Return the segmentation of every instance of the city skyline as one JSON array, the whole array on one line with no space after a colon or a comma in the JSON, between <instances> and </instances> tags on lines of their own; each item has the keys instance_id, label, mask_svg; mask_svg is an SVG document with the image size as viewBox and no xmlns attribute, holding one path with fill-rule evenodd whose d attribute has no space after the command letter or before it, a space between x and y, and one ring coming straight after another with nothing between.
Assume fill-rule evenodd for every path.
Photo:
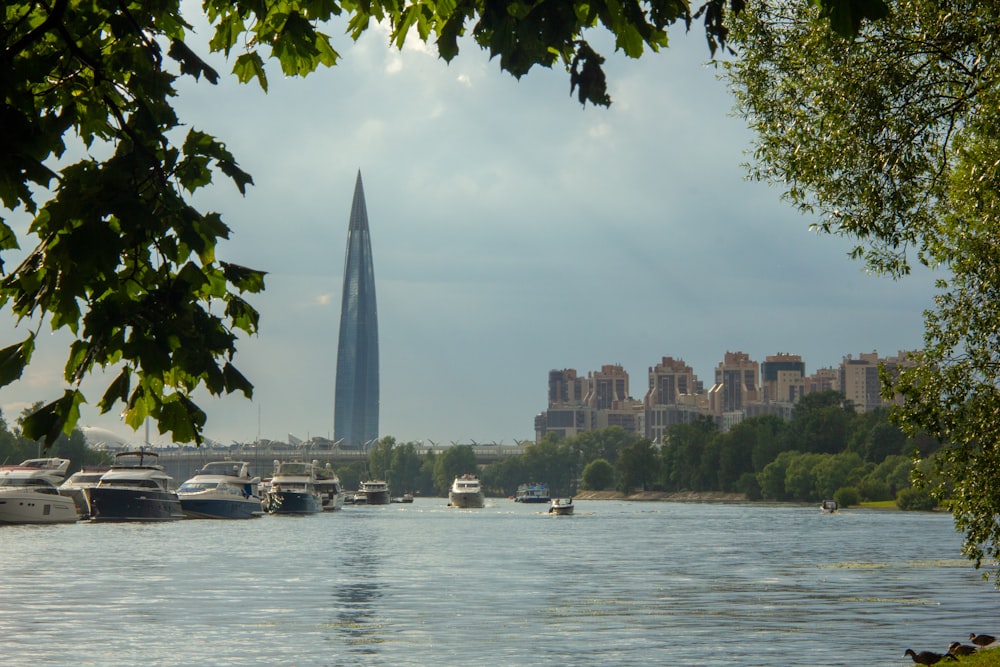
<instances>
[{"instance_id":1,"label":"city skyline","mask_svg":"<svg viewBox=\"0 0 1000 667\"><path fill-rule=\"evenodd\" d=\"M356 42L337 36L341 64L302 80L272 71L268 95L224 74L217 86L178 80L181 121L218 136L255 181L245 197L223 181L197 194L199 208L219 212L233 233L216 251L221 260L267 271L265 292L247 299L261 314L259 335L239 338L235 364L254 385L253 401L237 395L217 399L199 391L194 398L208 416L205 436L223 442L333 435L336 349L346 229L343 218L359 168L364 174L377 262L380 384L379 433L405 440L504 442L532 439L532 416L545 406L547 372L554 368L596 369L609 362L640 371L671 351L705 374L728 348L760 356L784 349L802 355L811 368L835 365L846 352L921 348L923 336L922 311L933 306L935 273L921 269L898 281L867 274L863 265L848 258L850 240L810 231L820 218L801 216L765 184L744 180L750 134L743 121L730 115L733 102L711 66L703 37L672 30L670 48L632 61L595 34L594 47L605 55L611 108L584 108L571 96L566 72L536 68L516 81L470 41L449 65L419 42L392 49L379 28ZM0 407L10 421L36 401L53 401L63 393L68 333L49 334L44 323L31 366L20 381L0 390ZM95 407L116 369L84 384L80 423L128 433L115 410L102 416ZM193 16L196 34L189 45L222 74L233 65L198 43L212 33ZM7 310L0 337L5 346L24 338ZM17 230L28 226L27 216L3 213ZM13 267L22 255L4 251L4 262Z\"/></svg>"},{"instance_id":2,"label":"city skyline","mask_svg":"<svg viewBox=\"0 0 1000 667\"><path fill-rule=\"evenodd\" d=\"M726 431L746 418L773 415L789 420L793 417L795 404L809 394L832 390L840 392L860 413L892 404L881 396L880 366L895 368L912 364L907 351L899 350L895 355L879 356L878 351L845 355L837 367L818 367L810 374L801 355L782 352L766 355L762 361L742 351L727 351L714 369L713 376L708 384L681 358L666 356L649 368L640 394L632 375L620 365L608 364L580 375L575 367L549 370L547 408L535 415L535 441L550 433L565 437L616 425L654 441L662 441L671 425L710 417L721 431Z\"/></svg>"}]
</instances>

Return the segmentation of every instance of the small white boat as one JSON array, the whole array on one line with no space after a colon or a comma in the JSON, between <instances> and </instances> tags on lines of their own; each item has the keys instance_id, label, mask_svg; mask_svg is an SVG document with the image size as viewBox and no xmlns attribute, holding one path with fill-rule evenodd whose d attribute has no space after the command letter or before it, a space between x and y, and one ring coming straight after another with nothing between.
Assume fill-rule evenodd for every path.
<instances>
[{"instance_id":1,"label":"small white boat","mask_svg":"<svg viewBox=\"0 0 1000 667\"><path fill-rule=\"evenodd\" d=\"M479 480L475 475L469 474L455 477L449 493L449 505L453 507L464 508L480 508L484 507L484 494Z\"/></svg>"},{"instance_id":2,"label":"small white boat","mask_svg":"<svg viewBox=\"0 0 1000 667\"><path fill-rule=\"evenodd\" d=\"M549 512L556 515L572 515L574 512L574 507L572 498L556 498L551 501Z\"/></svg>"},{"instance_id":3,"label":"small white boat","mask_svg":"<svg viewBox=\"0 0 1000 667\"><path fill-rule=\"evenodd\" d=\"M45 459L29 459L16 466L0 466L0 524L36 524L73 523L80 518L72 497L61 495L56 485L62 482L70 463L68 459L49 458Z\"/></svg>"},{"instance_id":4,"label":"small white boat","mask_svg":"<svg viewBox=\"0 0 1000 667\"><path fill-rule=\"evenodd\" d=\"M259 516L263 513L261 497L256 493L260 481L259 477L251 477L249 463L242 461L218 461L207 463L191 478L183 483L177 490L183 513L190 518L245 519Z\"/></svg>"},{"instance_id":5,"label":"small white boat","mask_svg":"<svg viewBox=\"0 0 1000 667\"><path fill-rule=\"evenodd\" d=\"M59 487L60 493L73 499L81 519L90 519L91 510L89 490L98 484L102 475L110 469L106 466L98 467L85 467L69 476Z\"/></svg>"},{"instance_id":6,"label":"small white boat","mask_svg":"<svg viewBox=\"0 0 1000 667\"><path fill-rule=\"evenodd\" d=\"M837 501L832 499L828 499L821 502L820 507L822 513L834 513L838 511L839 507Z\"/></svg>"}]
</instances>

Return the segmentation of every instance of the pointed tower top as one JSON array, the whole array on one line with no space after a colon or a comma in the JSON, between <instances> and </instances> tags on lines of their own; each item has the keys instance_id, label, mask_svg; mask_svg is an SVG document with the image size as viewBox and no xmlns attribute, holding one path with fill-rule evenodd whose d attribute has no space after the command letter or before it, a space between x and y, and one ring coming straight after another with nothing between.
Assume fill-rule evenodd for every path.
<instances>
[{"instance_id":1,"label":"pointed tower top","mask_svg":"<svg viewBox=\"0 0 1000 667\"><path fill-rule=\"evenodd\" d=\"M356 182L349 223L349 230L368 230L368 225L366 205L360 169L359 169Z\"/></svg>"}]
</instances>

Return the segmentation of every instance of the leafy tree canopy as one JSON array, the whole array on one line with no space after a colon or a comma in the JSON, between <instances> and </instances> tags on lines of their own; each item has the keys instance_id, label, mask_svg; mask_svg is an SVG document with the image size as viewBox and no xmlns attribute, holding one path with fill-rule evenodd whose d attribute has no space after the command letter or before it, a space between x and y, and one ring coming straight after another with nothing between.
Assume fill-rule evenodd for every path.
<instances>
[{"instance_id":1,"label":"leafy tree canopy","mask_svg":"<svg viewBox=\"0 0 1000 667\"><path fill-rule=\"evenodd\" d=\"M854 253L874 270L898 277L907 273L914 261L945 269L933 309L925 313L925 346L909 367L882 378L886 395L901 394L905 404L894 413L897 423L912 437L922 430L947 445L937 460L944 475L936 493L949 500L957 525L965 534L965 552L977 565L1000 558L1000 497L995 491L1000 464L1000 346L1000 160L1000 45L994 37L1000 29L1000 5L972 0L898 0L887 19L862 27L855 39L845 39L827 30L819 11L793 0L780 0L739 16L731 36L742 57L727 65L740 110L758 134L752 175L781 184L788 199L806 213L819 213L821 231L849 236L858 241ZM1000 583L1000 567L992 568Z\"/></svg>"},{"instance_id":2,"label":"leafy tree canopy","mask_svg":"<svg viewBox=\"0 0 1000 667\"><path fill-rule=\"evenodd\" d=\"M206 415L190 397L199 386L214 395L239 392L251 397L253 386L233 364L238 333L255 334L259 314L244 298L264 289L264 272L218 260L215 247L231 233L219 213L195 209L190 198L222 175L242 193L253 183L223 142L201 129L184 130L171 102L180 76L216 83L221 76L185 42L191 26L178 0L129 0L89 2L82 0L7 0L0 11L0 199L4 211L23 211L32 218L27 233L17 234L8 217L0 217L0 256L20 260L12 269L0 264L0 304L29 329L23 340L0 351L0 387L18 379L30 361L43 325L73 334L64 369L66 392L24 422L25 434L51 442L74 426L86 401L79 383L96 369L109 369L114 377L96 404L105 413L120 404L125 421L135 429L149 417L177 441L200 441ZM409 35L435 44L442 59L452 60L466 35L497 59L502 69L519 78L536 65L565 67L581 103L610 104L601 57L584 38L596 28L613 34L615 48L634 58L667 46L669 25L702 21L711 50L727 47L726 16L743 11L746 0L707 0L692 12L689 0L557 0L490 2L483 0L424 0L405 2L339 0L203 0L201 8L213 32L208 48L231 58L233 74L242 82L254 81L267 90L266 58L275 60L284 76L305 76L320 66L335 66L339 56L327 31L337 18L355 40L376 21L389 25L391 42L400 48ZM884 0L800 0L816 6L835 30L847 34L886 11Z\"/></svg>"}]
</instances>

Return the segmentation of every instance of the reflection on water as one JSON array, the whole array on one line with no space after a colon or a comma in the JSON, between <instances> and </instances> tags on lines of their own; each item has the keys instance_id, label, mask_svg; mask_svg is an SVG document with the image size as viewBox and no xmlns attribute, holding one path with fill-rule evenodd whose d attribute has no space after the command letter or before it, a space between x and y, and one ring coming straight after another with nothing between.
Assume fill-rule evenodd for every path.
<instances>
[{"instance_id":1,"label":"reflection on water","mask_svg":"<svg viewBox=\"0 0 1000 667\"><path fill-rule=\"evenodd\" d=\"M423 666L431 664L577 666L668 664L718 666L904 665L904 649L944 651L949 643L979 632L1000 632L997 592L960 555L960 541L947 515L850 510L823 516L815 507L580 501L576 517L558 517L503 499L490 499L482 510L459 511L446 507L446 500L419 499L411 505L355 507L303 518L267 517L247 522L186 521L143 525L86 525L0 528L0 626L4 665L154 665Z\"/></svg>"},{"instance_id":2,"label":"reflection on water","mask_svg":"<svg viewBox=\"0 0 1000 667\"><path fill-rule=\"evenodd\" d=\"M346 516L343 528L345 554L337 553L342 559L337 578L331 582L335 621L330 626L336 631L330 640L335 645L342 643L351 657L370 659L378 654L378 645L385 640L382 631L384 627L378 616L382 594L380 582L382 562L383 537L379 528L367 521L362 522ZM374 512L385 511L380 507L365 507L354 508L359 512ZM373 664L362 660L361 664Z\"/></svg>"}]
</instances>

